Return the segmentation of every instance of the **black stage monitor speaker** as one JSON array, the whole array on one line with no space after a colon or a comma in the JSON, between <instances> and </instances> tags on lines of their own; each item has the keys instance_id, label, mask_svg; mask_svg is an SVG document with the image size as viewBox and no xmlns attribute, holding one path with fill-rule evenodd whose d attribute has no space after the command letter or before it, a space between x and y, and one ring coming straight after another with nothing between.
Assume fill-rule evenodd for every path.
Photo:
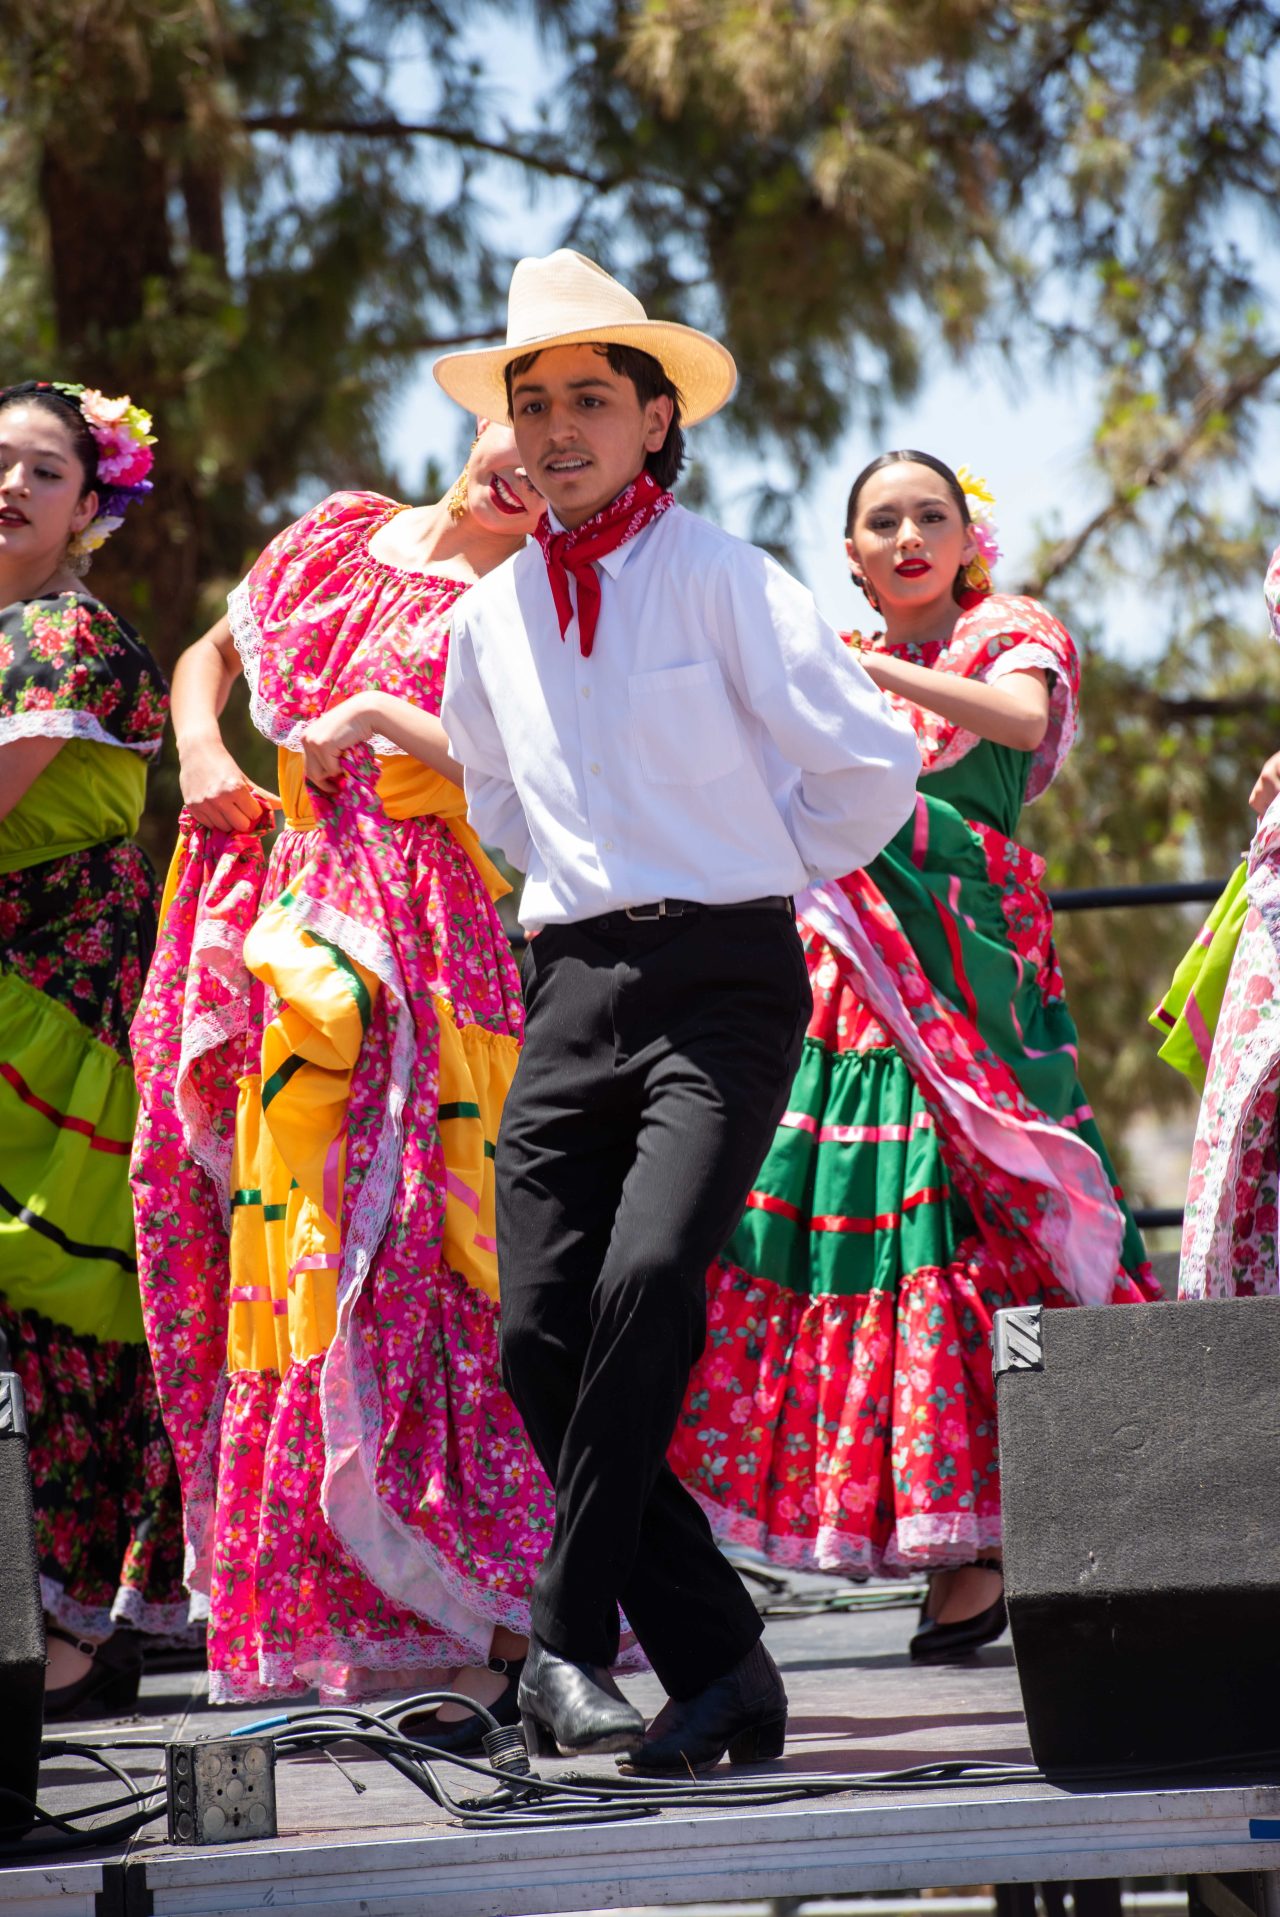
<instances>
[{"instance_id":1,"label":"black stage monitor speaker","mask_svg":"<svg viewBox=\"0 0 1280 1917\"><path fill-rule=\"evenodd\" d=\"M26 1417L21 1383L16 1374L0 1371L0 1727L0 1838L9 1839L23 1835L34 1821L7 1792L33 1802L36 1797L42 1725L46 1646L35 1542Z\"/></svg>"},{"instance_id":2,"label":"black stage monitor speaker","mask_svg":"<svg viewBox=\"0 0 1280 1917\"><path fill-rule=\"evenodd\" d=\"M999 1312L995 1346L1007 1603L1032 1752L1042 1770L1216 1764L1237 1757L1243 1770L1280 1745L1280 1297L1161 1305Z\"/></svg>"}]
</instances>

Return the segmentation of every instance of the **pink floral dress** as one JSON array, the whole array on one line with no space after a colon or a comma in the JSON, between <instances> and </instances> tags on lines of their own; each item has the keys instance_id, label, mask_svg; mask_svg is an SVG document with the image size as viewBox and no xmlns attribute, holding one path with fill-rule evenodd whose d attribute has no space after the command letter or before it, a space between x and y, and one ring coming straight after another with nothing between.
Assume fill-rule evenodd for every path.
<instances>
[{"instance_id":1,"label":"pink floral dress","mask_svg":"<svg viewBox=\"0 0 1280 1917\"><path fill-rule=\"evenodd\" d=\"M1192 1154L1181 1251L1179 1291L1182 1298L1269 1295L1280 1293L1280 801L1274 802L1259 822L1249 854L1244 885L1245 910L1212 1043ZM1263 590L1274 635L1280 640L1280 552L1278 548L1270 563Z\"/></svg>"},{"instance_id":2,"label":"pink floral dress","mask_svg":"<svg viewBox=\"0 0 1280 1917\"><path fill-rule=\"evenodd\" d=\"M183 1481L188 1584L208 1602L211 1696L216 1700L297 1694L312 1685L350 1697L487 1654L494 1624L527 1629L530 1586L553 1521L552 1496L499 1379L491 1231L492 1141L523 1024L518 982L479 852L460 819L413 791L432 777L376 741L328 801L293 782L292 816L268 856L259 835L208 832L186 817L156 958L133 1034L142 1103L133 1174L144 1307L160 1395ZM370 556L370 536L398 509L381 497L335 494L272 542L230 604L258 728L289 756L307 719L363 688L380 688L438 712L457 580L403 572Z\"/></svg>"}]
</instances>

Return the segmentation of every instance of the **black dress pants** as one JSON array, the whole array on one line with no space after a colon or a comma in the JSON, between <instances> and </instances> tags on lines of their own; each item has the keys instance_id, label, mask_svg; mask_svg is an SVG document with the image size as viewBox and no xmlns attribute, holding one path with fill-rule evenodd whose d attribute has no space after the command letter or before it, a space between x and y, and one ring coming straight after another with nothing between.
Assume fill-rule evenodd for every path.
<instances>
[{"instance_id":1,"label":"black dress pants","mask_svg":"<svg viewBox=\"0 0 1280 1917\"><path fill-rule=\"evenodd\" d=\"M670 1697L690 1697L745 1657L762 1630L754 1606L712 1539L706 1517L664 1462L691 1371L706 1342L705 1273L736 1223L789 1095L812 1002L798 934L785 910L743 909L637 922L618 914L543 931L530 943L524 965L527 1023L524 1049L505 1109L497 1149L497 1227L503 1376L556 1491L556 1528L533 1595L533 1626L540 1639L559 1655L607 1667L618 1655L619 1603Z\"/></svg>"}]
</instances>

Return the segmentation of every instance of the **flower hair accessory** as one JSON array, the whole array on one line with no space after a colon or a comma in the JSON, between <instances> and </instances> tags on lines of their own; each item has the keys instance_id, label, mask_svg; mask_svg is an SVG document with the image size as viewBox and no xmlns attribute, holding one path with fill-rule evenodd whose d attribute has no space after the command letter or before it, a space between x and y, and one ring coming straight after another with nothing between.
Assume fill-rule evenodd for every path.
<instances>
[{"instance_id":1,"label":"flower hair accessory","mask_svg":"<svg viewBox=\"0 0 1280 1917\"><path fill-rule=\"evenodd\" d=\"M88 559L121 524L126 509L153 489L148 475L154 462L151 415L131 402L128 394L111 400L99 391L67 382L51 382L51 388L76 404L98 448L98 513L92 522L71 541L70 554L73 559Z\"/></svg>"},{"instance_id":2,"label":"flower hair accessory","mask_svg":"<svg viewBox=\"0 0 1280 1917\"><path fill-rule=\"evenodd\" d=\"M980 556L988 568L993 567L1001 555L997 540L993 514L994 506L994 495L985 479L972 473L968 466L960 466L956 475L968 507L974 535Z\"/></svg>"},{"instance_id":3,"label":"flower hair accessory","mask_svg":"<svg viewBox=\"0 0 1280 1917\"><path fill-rule=\"evenodd\" d=\"M969 512L972 532L977 548L976 555L963 570L957 585L957 596L967 608L978 603L993 591L991 569L1001 556L993 516L994 496L986 480L972 473L968 466L960 466L956 475Z\"/></svg>"}]
</instances>

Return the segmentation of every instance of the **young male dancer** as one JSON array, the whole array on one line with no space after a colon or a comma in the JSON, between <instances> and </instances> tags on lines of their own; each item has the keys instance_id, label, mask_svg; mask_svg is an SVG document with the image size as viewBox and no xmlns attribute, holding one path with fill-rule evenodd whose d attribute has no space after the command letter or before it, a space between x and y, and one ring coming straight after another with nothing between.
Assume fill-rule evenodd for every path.
<instances>
[{"instance_id":1,"label":"young male dancer","mask_svg":"<svg viewBox=\"0 0 1280 1917\"><path fill-rule=\"evenodd\" d=\"M654 1770L777 1757L783 1749L787 1698L749 1597L664 1459L692 1366L705 1341L705 1271L738 1217L787 1098L812 1002L790 896L813 880L854 870L880 850L909 815L919 763L916 744L797 583L763 554L675 505L669 490L683 462L683 428L722 407L737 381L728 351L693 329L648 320L639 301L591 261L566 250L516 265L505 347L446 356L434 368L441 387L472 412L511 417L527 475L549 502L538 540L471 589L455 616L442 714L478 833L524 871L526 1038L496 1148L503 1374L556 1490L555 1532L537 1584L519 1706L538 1749L629 1752L636 1766ZM669 1695L649 1731L608 1677L619 1648L619 1605Z\"/></svg>"}]
</instances>

